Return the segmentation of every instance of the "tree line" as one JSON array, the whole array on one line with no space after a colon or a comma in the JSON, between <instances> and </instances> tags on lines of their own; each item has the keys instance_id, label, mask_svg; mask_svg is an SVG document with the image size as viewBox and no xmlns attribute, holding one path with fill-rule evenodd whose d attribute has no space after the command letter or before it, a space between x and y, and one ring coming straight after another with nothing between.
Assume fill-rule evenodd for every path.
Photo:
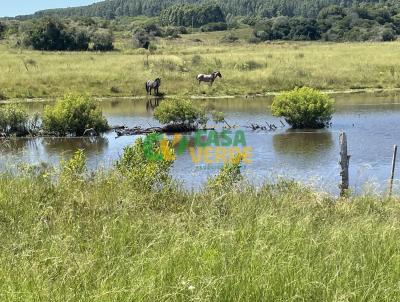
<instances>
[{"instance_id":1,"label":"tree line","mask_svg":"<svg viewBox=\"0 0 400 302\"><path fill-rule=\"evenodd\" d=\"M294 17L283 16L255 21L254 32L254 41L277 40L318 40L320 39L328 41L365 41L369 40L384 41L390 41L395 40L397 35L400 34L400 8L377 5L371 5L358 7L344 8L336 5L332 5L322 9L316 18Z\"/></svg>"},{"instance_id":2,"label":"tree line","mask_svg":"<svg viewBox=\"0 0 400 302\"><path fill-rule=\"evenodd\" d=\"M295 0L216 0L212 2L220 6L225 15L262 17L291 16L317 17L321 9L330 5L338 5L342 7L355 7L370 4L399 5L398 0ZM165 9L174 5L191 4L199 4L210 3L210 0L111 0L97 3L87 6L72 8L46 10L37 12L34 16L41 17L48 15L57 15L63 17L82 16L101 17L111 19L120 16L136 16L140 15L153 16L157 16Z\"/></svg>"},{"instance_id":3,"label":"tree line","mask_svg":"<svg viewBox=\"0 0 400 302\"><path fill-rule=\"evenodd\" d=\"M213 4L203 4L199 5L193 4L187 4L183 5L175 5L165 9L161 12L160 17L160 23L164 26L172 25L176 26L197 27L210 23L225 22L225 17L220 6Z\"/></svg>"},{"instance_id":4,"label":"tree line","mask_svg":"<svg viewBox=\"0 0 400 302\"><path fill-rule=\"evenodd\" d=\"M200 27L202 31L211 31L224 30L235 27L243 23L249 25L253 28L253 34L249 41L254 43L270 40L315 40L338 41L388 41L395 40L400 33L400 4L390 1L375 3L368 3L355 0L342 0L340 5L329 5L319 9L315 16L292 15L295 8L299 8L299 3L320 6L335 0L308 0L292 1L292 10L287 11L273 10L270 15L259 9L267 4L281 3L281 8L290 3L285 0L270 0L260 3L255 0L226 0L226 4L219 6L215 2L206 4L201 2L177 5L172 5L162 10L158 17L120 17L109 20L104 18L84 17L77 16L65 18L54 16L46 16L39 18L0 21L0 38L17 36L15 45L41 50L86 50L90 49L104 51L113 49L113 32L131 32L133 37L133 44L137 47L143 47L148 49L153 42L155 37L179 38L180 34L186 34L190 29ZM260 11L259 15L237 16L225 14L223 7L235 1L240 8L240 3L247 3L249 11ZM114 1L106 1L111 6ZM260 7L252 6L258 2ZM159 4L167 2L159 0ZM278 15L282 13L287 13L287 15ZM77 10L86 8L73 8ZM137 0L131 0L131 4ZM93 5L89 7L100 7Z\"/></svg>"}]
</instances>

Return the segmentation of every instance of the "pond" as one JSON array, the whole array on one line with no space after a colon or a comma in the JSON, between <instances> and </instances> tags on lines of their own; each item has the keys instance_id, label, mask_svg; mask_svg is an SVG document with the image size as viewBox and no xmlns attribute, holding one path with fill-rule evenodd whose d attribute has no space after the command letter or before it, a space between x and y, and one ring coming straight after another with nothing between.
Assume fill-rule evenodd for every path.
<instances>
[{"instance_id":1,"label":"pond","mask_svg":"<svg viewBox=\"0 0 400 302\"><path fill-rule=\"evenodd\" d=\"M296 131L280 127L275 131L254 131L245 127L252 123L265 124L265 122L281 125L279 119L272 116L269 110L271 98L216 99L212 100L196 100L195 102L206 103L225 113L227 121L244 131L247 145L252 148L252 162L244 166L243 172L252 183L258 185L267 180L272 181L280 177L294 179L310 185L316 188L336 194L338 190L339 177L339 131L346 131L348 138L349 152L351 156L350 165L350 184L353 190L357 192L372 188L382 191L386 189L391 167L393 144L400 144L400 95L374 95L360 94L358 95L336 95L335 113L332 122L332 127L324 130L308 130ZM124 147L132 144L137 137L117 137L113 131L98 138L56 138L14 139L0 142L0 170L9 169L22 162L33 164L44 162L51 165L56 165L64 158L68 158L76 149L84 149L88 159L89 169L109 168L122 153ZM100 105L111 126L119 125L151 127L160 125L152 118L155 101L121 99L117 100L102 101ZM194 164L189 152L185 152L176 159L172 172L174 177L188 188L198 189L209 177L219 171L221 164ZM26 103L29 112L41 112L46 103Z\"/></svg>"}]
</instances>

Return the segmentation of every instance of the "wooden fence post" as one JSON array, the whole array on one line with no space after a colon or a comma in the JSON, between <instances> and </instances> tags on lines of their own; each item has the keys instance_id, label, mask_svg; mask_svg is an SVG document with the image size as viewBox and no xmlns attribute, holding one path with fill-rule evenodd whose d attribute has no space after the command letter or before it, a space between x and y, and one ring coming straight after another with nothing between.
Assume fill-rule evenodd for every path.
<instances>
[{"instance_id":1,"label":"wooden fence post","mask_svg":"<svg viewBox=\"0 0 400 302\"><path fill-rule=\"evenodd\" d=\"M340 189L340 194L342 197L347 195L347 194L349 187L349 166L350 156L348 155L347 142L347 137L345 132L341 132L339 137L340 147L340 162L341 170L340 174L341 178L341 183L339 187Z\"/></svg>"},{"instance_id":2,"label":"wooden fence post","mask_svg":"<svg viewBox=\"0 0 400 302\"><path fill-rule=\"evenodd\" d=\"M394 145L393 157L392 162L391 176L390 181L389 192L389 196L391 196L392 192L394 178L396 162L397 152L397 145Z\"/></svg>"}]
</instances>

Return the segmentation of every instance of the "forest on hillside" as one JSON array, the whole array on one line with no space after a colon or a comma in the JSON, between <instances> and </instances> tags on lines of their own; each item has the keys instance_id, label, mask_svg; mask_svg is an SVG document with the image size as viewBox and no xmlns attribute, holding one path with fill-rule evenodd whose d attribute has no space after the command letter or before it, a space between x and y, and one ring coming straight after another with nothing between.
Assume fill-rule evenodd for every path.
<instances>
[{"instance_id":1,"label":"forest on hillside","mask_svg":"<svg viewBox=\"0 0 400 302\"><path fill-rule=\"evenodd\" d=\"M174 0L151 0L145 3L140 0L111 0L86 7L38 12L35 16L0 21L0 39L7 39L11 45L42 50L98 50L102 51L113 50L114 32L124 36L131 36L134 47L144 48L155 47L157 38L177 39L182 34L200 31L224 31L244 27L252 27L252 34L247 37L247 42L254 43L275 40L284 40L307 41L313 40L336 41L392 41L397 39L400 34L400 4L391 1L372 3L344 0L303 0L299 1L279 0L262 1L256 0L227 0L221 4L197 2L171 5L162 10L155 16L121 16L125 14L132 14L147 11L150 15L154 13L146 9L157 10ZM222 42L232 43L239 40L231 31ZM247 7L237 15L228 12L241 7ZM340 1L340 5L324 5ZM92 15L105 15L102 17L92 17Z\"/></svg>"},{"instance_id":2,"label":"forest on hillside","mask_svg":"<svg viewBox=\"0 0 400 302\"><path fill-rule=\"evenodd\" d=\"M46 10L38 12L33 16L40 17L47 15L57 15L63 17L81 16L100 17L111 19L120 16L136 16L140 15L153 16L158 16L162 10L175 4L192 3L207 3L218 4L223 10L225 15L244 16L260 17L289 16L317 17L321 9L330 5L338 5L342 7L347 7L362 6L366 4L378 4L392 6L400 6L398 0L217 0L213 1L205 0L109 0L86 6L73 8Z\"/></svg>"}]
</instances>

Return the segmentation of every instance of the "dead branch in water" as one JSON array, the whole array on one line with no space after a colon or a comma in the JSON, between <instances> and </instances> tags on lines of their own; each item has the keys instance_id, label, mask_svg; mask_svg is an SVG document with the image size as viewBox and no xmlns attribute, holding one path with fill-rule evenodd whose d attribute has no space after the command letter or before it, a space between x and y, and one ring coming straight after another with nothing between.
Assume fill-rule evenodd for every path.
<instances>
[{"instance_id":1,"label":"dead branch in water","mask_svg":"<svg viewBox=\"0 0 400 302\"><path fill-rule=\"evenodd\" d=\"M203 131L211 130L215 130L215 128L205 128L199 127L195 125L180 124L176 125L172 123L171 125L167 125L163 127L153 127L145 128L138 126L132 128L124 127L112 127L117 135L117 137L124 136L142 135L146 134L157 133L181 133L192 132L198 130L205 130Z\"/></svg>"},{"instance_id":2,"label":"dead branch in water","mask_svg":"<svg viewBox=\"0 0 400 302\"><path fill-rule=\"evenodd\" d=\"M258 123L252 123L248 126L245 126L245 127L253 130L254 131L258 130L267 131L274 131L278 129L278 127L274 124L269 124L268 122L264 122L266 123L266 126L257 124ZM284 128L285 126L285 125L280 119L281 127L279 128Z\"/></svg>"}]
</instances>

